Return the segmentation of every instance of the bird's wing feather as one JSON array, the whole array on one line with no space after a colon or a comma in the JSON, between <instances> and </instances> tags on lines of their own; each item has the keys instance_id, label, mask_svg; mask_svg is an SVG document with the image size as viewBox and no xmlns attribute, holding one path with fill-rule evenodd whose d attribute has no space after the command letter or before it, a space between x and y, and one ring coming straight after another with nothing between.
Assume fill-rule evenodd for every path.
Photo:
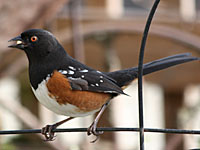
<instances>
[{"instance_id":1,"label":"bird's wing feather","mask_svg":"<svg viewBox=\"0 0 200 150\"><path fill-rule=\"evenodd\" d=\"M115 80L109 77L103 73L102 73L98 71L92 70L91 72L91 70L86 72L82 71L74 71L74 74L66 74L64 75L68 78L72 88L72 90L88 91L97 92L110 93L121 94L125 94L121 88L115 83Z\"/></svg>"}]
</instances>

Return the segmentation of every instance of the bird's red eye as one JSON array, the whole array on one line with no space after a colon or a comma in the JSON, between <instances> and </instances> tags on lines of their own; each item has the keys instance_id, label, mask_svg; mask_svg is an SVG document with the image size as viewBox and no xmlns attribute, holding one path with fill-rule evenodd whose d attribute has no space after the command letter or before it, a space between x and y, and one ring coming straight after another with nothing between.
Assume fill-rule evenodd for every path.
<instances>
[{"instance_id":1,"label":"bird's red eye","mask_svg":"<svg viewBox=\"0 0 200 150\"><path fill-rule=\"evenodd\" d=\"M32 36L30 40L33 42L36 42L38 40L37 36Z\"/></svg>"}]
</instances>

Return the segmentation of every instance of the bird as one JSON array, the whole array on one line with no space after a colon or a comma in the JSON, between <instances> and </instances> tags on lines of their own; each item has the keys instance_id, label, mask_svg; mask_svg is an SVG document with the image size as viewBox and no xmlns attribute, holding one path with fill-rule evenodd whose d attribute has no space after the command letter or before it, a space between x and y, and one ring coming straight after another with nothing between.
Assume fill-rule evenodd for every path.
<instances>
[{"instance_id":1,"label":"bird","mask_svg":"<svg viewBox=\"0 0 200 150\"><path fill-rule=\"evenodd\" d=\"M29 64L28 66L30 83L33 93L42 105L57 114L67 116L69 117L66 119L51 125L47 125L42 128L41 132L45 137L46 141L53 141L55 136L54 130L60 125L74 118L87 116L99 112L94 120L87 130L87 135L94 135L98 138L91 142L95 142L103 132L101 131L97 131L97 126L99 119L111 100L118 95L128 95L123 91L132 81L138 77L138 67L134 67L110 72L102 72L88 66L71 57L51 32L41 29L29 29L8 41L13 43L7 47L16 48L25 51ZM176 65L196 60L200 60L198 57L191 56L190 52L171 56L150 62L143 65L143 75L145 75Z\"/></svg>"}]
</instances>

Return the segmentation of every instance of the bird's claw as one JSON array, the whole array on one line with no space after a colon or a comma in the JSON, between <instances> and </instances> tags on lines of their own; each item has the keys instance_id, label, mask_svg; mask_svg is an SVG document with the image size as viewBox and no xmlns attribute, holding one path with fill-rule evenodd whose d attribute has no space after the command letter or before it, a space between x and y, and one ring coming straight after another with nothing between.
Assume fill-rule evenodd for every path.
<instances>
[{"instance_id":1,"label":"bird's claw","mask_svg":"<svg viewBox=\"0 0 200 150\"><path fill-rule=\"evenodd\" d=\"M56 138L55 133L53 130L56 128L54 125L46 125L46 126L42 128L41 132L45 137L45 141L51 141L55 140L55 136Z\"/></svg>"},{"instance_id":2,"label":"bird's claw","mask_svg":"<svg viewBox=\"0 0 200 150\"><path fill-rule=\"evenodd\" d=\"M97 131L97 127L96 124L93 123L87 130L87 134L88 136L93 135L97 137L95 139L91 141L91 143L95 143L99 138L100 135L103 134L103 131Z\"/></svg>"}]
</instances>

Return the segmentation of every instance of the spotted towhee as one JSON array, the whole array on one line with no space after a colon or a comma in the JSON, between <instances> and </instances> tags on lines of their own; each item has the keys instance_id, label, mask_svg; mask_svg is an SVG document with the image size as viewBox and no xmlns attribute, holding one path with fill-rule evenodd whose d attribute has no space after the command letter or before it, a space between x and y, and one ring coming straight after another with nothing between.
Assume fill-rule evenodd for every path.
<instances>
[{"instance_id":1,"label":"spotted towhee","mask_svg":"<svg viewBox=\"0 0 200 150\"><path fill-rule=\"evenodd\" d=\"M26 54L29 61L29 76L32 89L38 100L46 107L57 114L71 116L68 118L52 125L48 125L42 129L42 132L45 136L46 140L51 140L54 138L54 134L53 130L58 126L69 120L70 120L76 117L81 117L93 114L96 112L100 111L94 121L88 129L88 135L92 134L97 136L102 133L96 131L98 121L101 115L112 98L120 94L125 94L122 89L138 77L138 67L111 72L101 72L91 68L70 57L61 45L56 39L53 34L45 30L39 29L31 29L22 33L18 36L10 40L15 42L8 47L22 49ZM143 72L144 75L179 64L195 60L199 60L199 58L190 56L190 54L186 53L168 57L145 64L144 63Z\"/></svg>"}]
</instances>

